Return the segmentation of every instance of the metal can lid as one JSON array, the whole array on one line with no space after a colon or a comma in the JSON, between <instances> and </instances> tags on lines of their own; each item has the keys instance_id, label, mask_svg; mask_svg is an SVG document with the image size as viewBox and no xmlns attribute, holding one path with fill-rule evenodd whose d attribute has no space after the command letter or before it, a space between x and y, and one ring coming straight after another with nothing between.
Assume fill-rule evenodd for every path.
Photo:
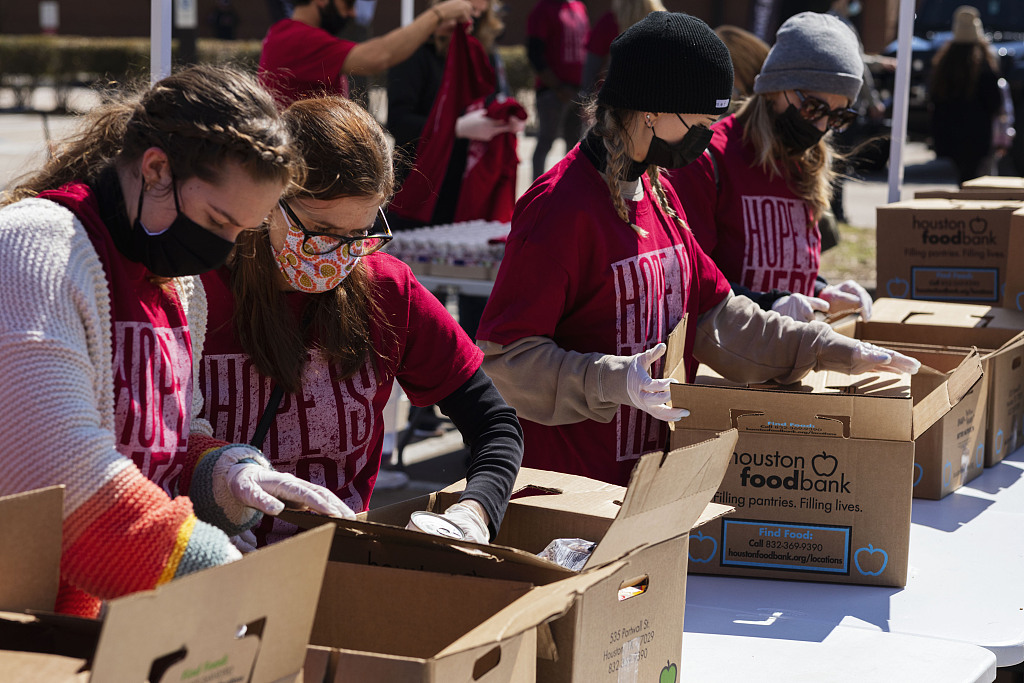
<instances>
[{"instance_id":1,"label":"metal can lid","mask_svg":"<svg viewBox=\"0 0 1024 683\"><path fill-rule=\"evenodd\" d=\"M444 537L465 540L465 534L462 529L452 522L438 514L426 511L418 511L413 513L409 516L413 524L422 531L428 533Z\"/></svg>"}]
</instances>

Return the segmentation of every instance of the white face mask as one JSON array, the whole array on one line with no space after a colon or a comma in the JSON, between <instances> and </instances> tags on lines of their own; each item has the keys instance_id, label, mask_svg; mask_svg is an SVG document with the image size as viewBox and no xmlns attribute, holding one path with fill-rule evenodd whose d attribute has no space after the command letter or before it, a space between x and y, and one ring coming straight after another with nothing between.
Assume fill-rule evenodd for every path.
<instances>
[{"instance_id":1,"label":"white face mask","mask_svg":"<svg viewBox=\"0 0 1024 683\"><path fill-rule=\"evenodd\" d=\"M300 291L307 293L320 293L333 290L346 278L362 257L349 255L349 245L344 245L329 253L320 255L307 253L302 247L305 236L302 230L291 222L283 209L279 208L288 228L282 250L273 249L278 267L291 286ZM311 242L319 238L311 237Z\"/></svg>"}]
</instances>

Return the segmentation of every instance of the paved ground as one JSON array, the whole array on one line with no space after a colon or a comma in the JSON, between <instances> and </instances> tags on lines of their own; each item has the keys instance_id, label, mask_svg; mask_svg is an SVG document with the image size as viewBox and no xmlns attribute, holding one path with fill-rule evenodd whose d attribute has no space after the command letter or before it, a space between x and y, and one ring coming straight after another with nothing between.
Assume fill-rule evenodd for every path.
<instances>
[{"instance_id":1,"label":"paved ground","mask_svg":"<svg viewBox=\"0 0 1024 683\"><path fill-rule=\"evenodd\" d=\"M403 460L411 480L406 486L394 489L378 488L373 497L373 505L377 506L423 494L440 488L463 477L465 473L465 453L459 432L453 430L440 437L433 437L410 444L405 451ZM44 160L48 141L61 138L75 130L76 118L66 116L45 116L38 113L0 113L0 189ZM920 143L911 143L906 150L903 196L910 199L916 191L926 189L951 189L956 187L954 172L948 164L936 160L930 150ZM880 174L846 184L845 205L849 223L856 228L871 229L875 228L875 208L888 202L887 176ZM520 164L517 190L522 193L531 183L531 162L535 139L522 135L519 148ZM83 108L96 104L96 96L88 91L78 91L72 96L71 105ZM43 109L52 107L52 96L42 90L36 97L33 105ZM548 157L548 165L554 164L565 152L565 144L558 140ZM11 95L0 90L0 111L12 105ZM371 103L375 112L382 109L380 103Z\"/></svg>"}]
</instances>

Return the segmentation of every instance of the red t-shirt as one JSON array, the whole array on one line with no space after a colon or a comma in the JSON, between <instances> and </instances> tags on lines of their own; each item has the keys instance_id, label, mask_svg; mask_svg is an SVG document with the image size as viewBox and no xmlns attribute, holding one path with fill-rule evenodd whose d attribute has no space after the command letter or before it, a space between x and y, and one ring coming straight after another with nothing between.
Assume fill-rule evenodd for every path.
<instances>
[{"instance_id":1,"label":"red t-shirt","mask_svg":"<svg viewBox=\"0 0 1024 683\"><path fill-rule=\"evenodd\" d=\"M550 337L562 350L627 356L636 354L664 341L686 313L689 317L685 348L688 369L695 370L692 354L696 317L718 304L729 291L729 284L691 236L661 211L645 176L645 195L638 203L628 202L632 221L650 233L643 239L616 215L606 182L577 146L528 190L517 203L504 257L476 337L504 345L528 336ZM525 436L524 466L567 472L624 485L639 455L667 447L667 424L629 406L622 406L609 424L590 421L549 427L520 418ZM670 202L681 213L674 191L665 187ZM661 377L661 359L652 368L652 376Z\"/></svg>"},{"instance_id":2,"label":"red t-shirt","mask_svg":"<svg viewBox=\"0 0 1024 683\"><path fill-rule=\"evenodd\" d=\"M416 280L407 266L388 254L378 253L364 259L372 280L371 288L382 317L370 321L374 347L385 361L369 359L362 369L346 380L339 377L319 353L312 353L304 371L301 395L285 393L261 449L277 469L329 488L356 512L366 510L380 465L384 429L383 410L391 393L395 376L414 405L429 405L446 397L466 382L481 365L482 354L440 302ZM264 411L273 386L270 379L260 374L240 346L231 321L235 303L229 289L229 272L223 268L202 276L209 301L209 330L200 369L200 387L205 397L203 415L211 421L216 439L248 443ZM294 527L277 520L265 521L256 532L261 545L294 533ZM286 295L297 320L309 295L297 292Z\"/></svg>"},{"instance_id":3,"label":"red t-shirt","mask_svg":"<svg viewBox=\"0 0 1024 683\"><path fill-rule=\"evenodd\" d=\"M758 292L780 289L813 296L821 252L820 234L810 207L792 191L782 176L769 177L756 163L753 148L742 141L743 127L732 115L713 124L714 136L708 149L715 157L718 180L716 189L715 166L706 154L688 166L669 172L669 181L675 188L698 241L730 281Z\"/></svg>"},{"instance_id":4,"label":"red t-shirt","mask_svg":"<svg viewBox=\"0 0 1024 683\"><path fill-rule=\"evenodd\" d=\"M611 42L617 37L620 32L616 16L613 11L608 11L599 18L592 28L588 36L586 47L586 51L592 54L602 57L609 55Z\"/></svg>"},{"instance_id":5,"label":"red t-shirt","mask_svg":"<svg viewBox=\"0 0 1024 683\"><path fill-rule=\"evenodd\" d=\"M336 38L320 28L287 18L272 24L263 41L259 64L259 80L270 91L281 106L285 107L297 100L322 94L335 94L348 97L348 80L341 70L347 56L357 43Z\"/></svg>"},{"instance_id":6,"label":"red t-shirt","mask_svg":"<svg viewBox=\"0 0 1024 683\"><path fill-rule=\"evenodd\" d=\"M589 22L585 4L579 0L538 0L527 18L527 37L540 39L545 45L545 59L549 68L560 81L576 86L580 85L585 57L585 46L589 29ZM535 82L538 90L543 86L539 79Z\"/></svg>"},{"instance_id":7,"label":"red t-shirt","mask_svg":"<svg viewBox=\"0 0 1024 683\"><path fill-rule=\"evenodd\" d=\"M150 282L151 273L141 264L127 259L117 249L99 214L99 206L91 189L85 184L69 184L59 190L44 192L39 196L63 204L80 219L103 265L110 291L115 423L115 448L123 455L131 459L144 475L171 495L186 455L192 400L192 359L190 331L173 285L160 286Z\"/></svg>"}]
</instances>

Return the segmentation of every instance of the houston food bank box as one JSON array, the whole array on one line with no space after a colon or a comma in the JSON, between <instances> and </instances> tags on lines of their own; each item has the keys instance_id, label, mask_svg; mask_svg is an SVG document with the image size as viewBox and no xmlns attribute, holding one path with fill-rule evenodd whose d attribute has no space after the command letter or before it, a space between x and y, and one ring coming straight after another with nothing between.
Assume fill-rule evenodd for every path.
<instances>
[{"instance_id":1,"label":"houston food bank box","mask_svg":"<svg viewBox=\"0 0 1024 683\"><path fill-rule=\"evenodd\" d=\"M986 384L984 457L986 466L992 466L1024 444L1024 313L1004 308L981 305L902 300L885 298L874 302L871 320L839 325L835 330L854 337L892 344L908 344L923 349L947 347L976 347L983 351L982 362Z\"/></svg>"},{"instance_id":2,"label":"houston food bank box","mask_svg":"<svg viewBox=\"0 0 1024 683\"><path fill-rule=\"evenodd\" d=\"M320 529L255 552L238 561L185 576L155 589L108 601L102 621L52 614L58 589L62 531L63 486L0 498L0 606L0 671L10 680L54 683L96 681L142 681L168 683L199 681L206 683L301 681L306 649L332 536Z\"/></svg>"},{"instance_id":3,"label":"houston food bank box","mask_svg":"<svg viewBox=\"0 0 1024 683\"><path fill-rule=\"evenodd\" d=\"M417 510L442 511L457 500L466 482L457 483L441 491L364 514L361 521L333 520L306 513L290 513L289 518L300 525L332 523L336 530L324 593L313 630L312 650L328 650L334 658L328 680L527 680L527 678L476 678L493 661L523 663L522 677L536 675L536 680L585 683L626 680L658 680L662 670L678 670L682 640L689 530L727 512L730 507L708 503L718 488L735 444L736 431L730 430L684 449L646 455L638 461L626 489L583 477L522 468L498 536L489 546L404 530L410 514ZM449 619L472 627L473 619L460 616L473 607L463 587L486 592L488 582L523 595L485 625L492 635L516 631L508 625L531 621L510 621L518 609L533 608L531 585L545 600L557 596L535 612L533 623L551 622L536 629L536 659L529 660L520 649L506 654L498 637L479 638L458 675L454 669L424 673L431 657L394 653L387 657L367 634L356 642L343 606L351 584L332 578L334 571L359 573L376 585L385 570L402 574L387 577L387 589L375 595L375 608L399 615L415 614L408 627L413 634L444 628ZM581 538L597 544L581 572L572 571L537 556L553 538ZM418 677L385 678L368 667L404 664L416 668ZM433 659L441 659L452 650L442 650Z\"/></svg>"},{"instance_id":4,"label":"houston food bank box","mask_svg":"<svg viewBox=\"0 0 1024 683\"><path fill-rule=\"evenodd\" d=\"M877 207L877 270L878 296L885 297L1009 306L1015 304L1008 288L1004 291L1010 274L1016 270L1014 239L1024 228L1024 212L1014 217L1024 206L1021 202L994 200L955 199L914 199Z\"/></svg>"},{"instance_id":5,"label":"houston food bank box","mask_svg":"<svg viewBox=\"0 0 1024 683\"><path fill-rule=\"evenodd\" d=\"M915 446L914 440L949 411L981 376L980 362L961 367L924 399L913 405L908 374L850 375L834 372L813 372L797 384L748 386L729 383L702 365L694 384L673 384L672 403L690 410L690 415L674 425L670 443L674 447L698 441L722 429L738 428L738 440L715 502L735 506L735 513L711 523L690 536L690 572L895 586L906 584ZM685 370L677 361L684 331L681 325L671 336L667 367L675 369L669 375L685 382Z\"/></svg>"}]
</instances>

